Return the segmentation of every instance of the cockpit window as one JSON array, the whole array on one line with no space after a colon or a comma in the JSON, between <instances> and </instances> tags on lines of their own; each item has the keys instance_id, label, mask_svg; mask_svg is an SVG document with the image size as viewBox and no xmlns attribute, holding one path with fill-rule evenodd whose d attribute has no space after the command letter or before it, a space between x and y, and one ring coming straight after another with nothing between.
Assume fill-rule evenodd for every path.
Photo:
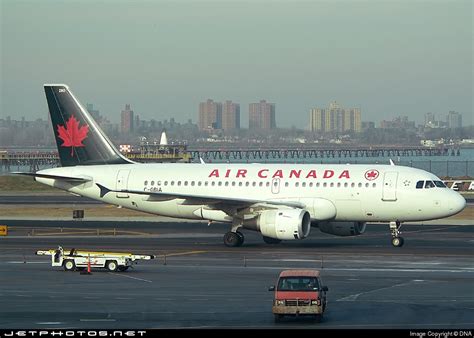
<instances>
[{"instance_id":1,"label":"cockpit window","mask_svg":"<svg viewBox=\"0 0 474 338\"><path fill-rule=\"evenodd\" d=\"M434 181L426 181L425 184L425 188L434 188L435 186L436 185L432 182Z\"/></svg>"},{"instance_id":2,"label":"cockpit window","mask_svg":"<svg viewBox=\"0 0 474 338\"><path fill-rule=\"evenodd\" d=\"M422 189L424 185L424 181L418 181L416 184L416 189Z\"/></svg>"},{"instance_id":3,"label":"cockpit window","mask_svg":"<svg viewBox=\"0 0 474 338\"><path fill-rule=\"evenodd\" d=\"M439 181L434 181L434 182L436 186L437 187L444 188L448 187L443 183L445 182Z\"/></svg>"}]
</instances>

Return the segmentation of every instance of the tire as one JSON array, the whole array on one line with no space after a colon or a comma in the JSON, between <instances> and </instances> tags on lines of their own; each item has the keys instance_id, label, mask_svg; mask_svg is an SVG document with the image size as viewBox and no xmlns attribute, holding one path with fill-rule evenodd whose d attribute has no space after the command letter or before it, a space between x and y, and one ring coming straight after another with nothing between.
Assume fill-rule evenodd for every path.
<instances>
[{"instance_id":1,"label":"tire","mask_svg":"<svg viewBox=\"0 0 474 338\"><path fill-rule=\"evenodd\" d=\"M118 269L119 271L123 272L127 270L128 270L129 266L119 266Z\"/></svg>"},{"instance_id":2,"label":"tire","mask_svg":"<svg viewBox=\"0 0 474 338\"><path fill-rule=\"evenodd\" d=\"M240 237L237 233L229 231L224 236L224 242L225 246L230 247L237 247L241 245L240 242Z\"/></svg>"},{"instance_id":3,"label":"tire","mask_svg":"<svg viewBox=\"0 0 474 338\"><path fill-rule=\"evenodd\" d=\"M393 237L391 242L394 247L402 247L404 243L404 239L401 237Z\"/></svg>"},{"instance_id":4,"label":"tire","mask_svg":"<svg viewBox=\"0 0 474 338\"><path fill-rule=\"evenodd\" d=\"M277 244L281 243L281 240L280 239L276 239L271 237L263 236L263 241L267 244Z\"/></svg>"},{"instance_id":5,"label":"tire","mask_svg":"<svg viewBox=\"0 0 474 338\"><path fill-rule=\"evenodd\" d=\"M314 322L319 323L321 323L323 317L322 314L318 314L314 316Z\"/></svg>"},{"instance_id":6,"label":"tire","mask_svg":"<svg viewBox=\"0 0 474 338\"><path fill-rule=\"evenodd\" d=\"M242 246L244 242L245 238L243 234L244 233L239 232L241 231L236 231L237 236L238 234L239 240L239 245L237 246Z\"/></svg>"},{"instance_id":7,"label":"tire","mask_svg":"<svg viewBox=\"0 0 474 338\"><path fill-rule=\"evenodd\" d=\"M67 271L74 271L76 268L74 260L65 260L63 263L64 270Z\"/></svg>"},{"instance_id":8,"label":"tire","mask_svg":"<svg viewBox=\"0 0 474 338\"><path fill-rule=\"evenodd\" d=\"M109 271L113 272L117 271L118 267L117 261L113 260L109 261L106 262L106 267Z\"/></svg>"}]
</instances>

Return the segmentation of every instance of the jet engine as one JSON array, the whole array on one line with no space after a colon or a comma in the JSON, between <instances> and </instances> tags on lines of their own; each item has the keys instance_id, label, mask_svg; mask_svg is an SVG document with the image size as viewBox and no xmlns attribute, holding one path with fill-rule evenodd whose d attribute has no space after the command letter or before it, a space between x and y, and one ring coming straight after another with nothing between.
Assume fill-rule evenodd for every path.
<instances>
[{"instance_id":1,"label":"jet engine","mask_svg":"<svg viewBox=\"0 0 474 338\"><path fill-rule=\"evenodd\" d=\"M301 209L278 209L276 210L265 210L256 217L249 220L245 220L243 223L243 228L259 231L261 232L263 236L270 237L276 239L285 240L304 239L309 235L310 231L311 221L309 212Z\"/></svg>"},{"instance_id":2,"label":"jet engine","mask_svg":"<svg viewBox=\"0 0 474 338\"><path fill-rule=\"evenodd\" d=\"M338 236L356 236L360 235L364 233L366 229L366 222L322 222L317 224L321 232Z\"/></svg>"}]
</instances>

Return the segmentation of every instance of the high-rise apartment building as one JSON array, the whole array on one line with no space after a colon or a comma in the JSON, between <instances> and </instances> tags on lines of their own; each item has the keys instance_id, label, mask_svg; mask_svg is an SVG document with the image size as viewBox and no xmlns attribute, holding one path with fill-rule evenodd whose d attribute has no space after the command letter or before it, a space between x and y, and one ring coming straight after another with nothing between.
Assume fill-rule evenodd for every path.
<instances>
[{"instance_id":1,"label":"high-rise apartment building","mask_svg":"<svg viewBox=\"0 0 474 338\"><path fill-rule=\"evenodd\" d=\"M349 131L358 133L361 132L361 112L360 108L353 108L347 109L343 108L335 101L330 103L328 108L314 108L310 110L310 130L313 132L339 132L341 133Z\"/></svg>"},{"instance_id":2,"label":"high-rise apartment building","mask_svg":"<svg viewBox=\"0 0 474 338\"><path fill-rule=\"evenodd\" d=\"M222 110L222 127L223 131L240 129L240 105L228 100L223 103Z\"/></svg>"},{"instance_id":3,"label":"high-rise apartment building","mask_svg":"<svg viewBox=\"0 0 474 338\"><path fill-rule=\"evenodd\" d=\"M222 127L222 103L218 102L215 102L211 99L209 99L205 102L201 102L199 105L199 118L198 125L200 130L221 129Z\"/></svg>"},{"instance_id":4,"label":"high-rise apartment building","mask_svg":"<svg viewBox=\"0 0 474 338\"><path fill-rule=\"evenodd\" d=\"M130 104L126 104L124 110L122 110L121 115L121 130L122 134L124 134L129 133L134 131L134 114L133 110L130 109Z\"/></svg>"},{"instance_id":5,"label":"high-rise apartment building","mask_svg":"<svg viewBox=\"0 0 474 338\"><path fill-rule=\"evenodd\" d=\"M448 115L447 116L447 120L448 128L453 129L462 128L462 114L459 113L454 111L449 111Z\"/></svg>"},{"instance_id":6,"label":"high-rise apartment building","mask_svg":"<svg viewBox=\"0 0 474 338\"><path fill-rule=\"evenodd\" d=\"M258 103L253 103L249 104L249 129L262 129L267 130L276 128L276 124L275 103L268 103L264 100L262 100Z\"/></svg>"}]
</instances>

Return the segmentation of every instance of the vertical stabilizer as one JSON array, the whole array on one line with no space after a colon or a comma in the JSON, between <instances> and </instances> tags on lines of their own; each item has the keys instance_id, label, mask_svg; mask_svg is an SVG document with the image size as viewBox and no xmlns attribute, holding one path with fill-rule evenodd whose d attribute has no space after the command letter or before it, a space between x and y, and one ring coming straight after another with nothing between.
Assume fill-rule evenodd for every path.
<instances>
[{"instance_id":1,"label":"vertical stabilizer","mask_svg":"<svg viewBox=\"0 0 474 338\"><path fill-rule=\"evenodd\" d=\"M88 165L113 164L126 164L132 162L121 155L104 133L86 109L82 106L69 89L68 85L60 84L45 84L44 87L59 155L62 166Z\"/></svg>"}]
</instances>

